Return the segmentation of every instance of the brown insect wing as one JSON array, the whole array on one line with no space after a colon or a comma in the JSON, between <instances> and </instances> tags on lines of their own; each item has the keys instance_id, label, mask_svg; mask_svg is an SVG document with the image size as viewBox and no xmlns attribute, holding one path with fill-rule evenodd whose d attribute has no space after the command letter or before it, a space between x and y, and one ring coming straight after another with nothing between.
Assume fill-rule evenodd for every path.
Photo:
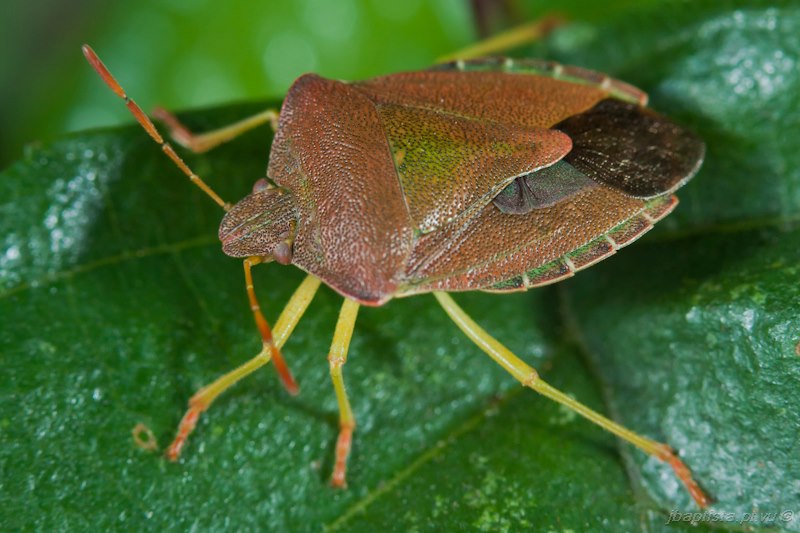
<instances>
[{"instance_id":1,"label":"brown insect wing","mask_svg":"<svg viewBox=\"0 0 800 533\"><path fill-rule=\"evenodd\" d=\"M589 110L562 121L554 127L572 137L574 148L564 159L590 178L638 198L650 198L673 191L690 179L697 171L703 159L705 148L703 143L697 136L650 109L634 104L613 99L606 99Z\"/></svg>"}]
</instances>

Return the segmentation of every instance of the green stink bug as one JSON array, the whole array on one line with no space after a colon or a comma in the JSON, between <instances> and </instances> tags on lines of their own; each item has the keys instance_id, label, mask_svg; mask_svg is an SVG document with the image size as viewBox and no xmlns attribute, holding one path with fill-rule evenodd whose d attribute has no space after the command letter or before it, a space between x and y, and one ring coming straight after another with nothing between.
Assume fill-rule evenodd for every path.
<instances>
[{"instance_id":1,"label":"green stink bug","mask_svg":"<svg viewBox=\"0 0 800 533\"><path fill-rule=\"evenodd\" d=\"M248 296L264 347L256 357L196 393L166 455L175 461L199 418L221 392L272 359L290 393L297 389L280 351L322 281L345 297L329 354L330 369L340 408L340 426L332 484L343 488L355 422L341 375L360 305L382 305L392 298L431 292L460 329L521 383L562 404L672 466L700 507L710 502L670 447L643 437L600 415L544 382L536 372L476 324L446 293L454 290L517 291L556 282L607 257L645 232L672 210L678 201L672 193L695 174L703 159L704 145L697 137L647 108L645 93L600 73L538 61L487 60L459 61L426 71L392 75L351 84L305 75L294 83L279 114L269 110L222 130L195 137L168 113L160 112L179 142L197 151L207 150L257 125L271 121L276 130L268 171L270 181L258 180L252 193L233 207L221 200L176 154L137 105L127 95L90 48L83 47L87 59L157 143L190 178L227 211L218 231L226 254L243 258ZM253 289L251 266L270 260L297 266L309 274L279 317L273 333L262 314Z\"/></svg>"}]
</instances>

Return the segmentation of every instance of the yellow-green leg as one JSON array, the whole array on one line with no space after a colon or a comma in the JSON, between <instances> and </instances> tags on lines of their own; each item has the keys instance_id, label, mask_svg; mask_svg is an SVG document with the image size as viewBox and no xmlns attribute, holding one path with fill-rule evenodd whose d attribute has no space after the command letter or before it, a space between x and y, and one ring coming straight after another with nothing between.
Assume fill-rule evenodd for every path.
<instances>
[{"instance_id":1,"label":"yellow-green leg","mask_svg":"<svg viewBox=\"0 0 800 533\"><path fill-rule=\"evenodd\" d=\"M535 370L520 359L498 341L491 336L469 317L454 301L448 294L434 291L434 295L450 317L456 324L473 342L517 379L523 385L565 406L644 451L668 463L673 469L677 476L684 484L699 507L703 508L710 504L710 500L694 480L688 467L677 457L669 446L639 435L596 412L543 381Z\"/></svg>"},{"instance_id":2,"label":"yellow-green leg","mask_svg":"<svg viewBox=\"0 0 800 533\"><path fill-rule=\"evenodd\" d=\"M254 357L242 365L225 374L210 384L203 387L195 393L189 401L189 408L180 423L175 439L167 450L166 454L169 459L173 461L177 460L188 437L195 427L200 416L213 402L219 395L243 378L270 362L276 350L284 344L294 329L313 298L320 284L319 279L308 275L292 296L277 320L270 343L264 342L261 351ZM252 283L249 279L248 293L252 292ZM246 262L245 270L249 273L249 268Z\"/></svg>"},{"instance_id":3,"label":"yellow-green leg","mask_svg":"<svg viewBox=\"0 0 800 533\"><path fill-rule=\"evenodd\" d=\"M205 152L219 145L235 138L250 130L269 122L272 126L273 130L277 131L279 113L271 108L224 127L200 134L193 133L176 118L173 114L162 108L156 108L152 113L154 117L165 124L169 130L172 137L177 143L197 153Z\"/></svg>"},{"instance_id":4,"label":"yellow-green leg","mask_svg":"<svg viewBox=\"0 0 800 533\"><path fill-rule=\"evenodd\" d=\"M299 388L288 367L279 348L273 340L273 334L262 312L256 296L253 283L251 270L253 266L262 262L261 257L250 257L244 260L244 271L247 293L251 310L253 314L255 323L261 336L264 349L269 350L273 364L285 388L290 394L295 395L299 392Z\"/></svg>"},{"instance_id":5,"label":"yellow-green leg","mask_svg":"<svg viewBox=\"0 0 800 533\"><path fill-rule=\"evenodd\" d=\"M464 60L501 54L515 48L535 41L545 36L557 27L564 23L563 17L556 15L550 15L534 21L512 28L501 33L438 59L441 63L460 59Z\"/></svg>"},{"instance_id":6,"label":"yellow-green leg","mask_svg":"<svg viewBox=\"0 0 800 533\"><path fill-rule=\"evenodd\" d=\"M342 368L345 363L359 307L358 303L349 299L345 299L340 312L329 354L330 373L335 391L340 414L340 428L336 446L334 466L331 481L331 485L338 488L346 488L346 468L352 442L352 437L356 422L347 395L343 378Z\"/></svg>"}]
</instances>

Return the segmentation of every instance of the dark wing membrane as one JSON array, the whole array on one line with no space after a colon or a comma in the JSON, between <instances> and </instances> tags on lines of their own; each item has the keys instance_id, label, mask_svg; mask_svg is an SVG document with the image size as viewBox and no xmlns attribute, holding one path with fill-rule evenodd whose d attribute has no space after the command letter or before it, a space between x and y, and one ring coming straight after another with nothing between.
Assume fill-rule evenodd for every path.
<instances>
[{"instance_id":1,"label":"dark wing membrane","mask_svg":"<svg viewBox=\"0 0 800 533\"><path fill-rule=\"evenodd\" d=\"M523 214L535 209L549 207L574 195L580 191L598 186L597 182L587 177L567 162L562 160L548 167L520 177L516 179L504 189L493 201L501 212L509 214Z\"/></svg>"},{"instance_id":2,"label":"dark wing membrane","mask_svg":"<svg viewBox=\"0 0 800 533\"><path fill-rule=\"evenodd\" d=\"M573 141L573 150L563 159L592 179L638 198L651 198L672 192L689 180L698 170L703 159L705 150L704 144L697 136L650 109L635 104L614 99L605 99L589 110L571 117L553 127L567 133Z\"/></svg>"},{"instance_id":3,"label":"dark wing membrane","mask_svg":"<svg viewBox=\"0 0 800 533\"><path fill-rule=\"evenodd\" d=\"M607 98L585 112L572 116L553 127L569 135L573 144L572 150L560 162L515 179L494 200L494 204L504 213L517 215L552 205L573 195L580 189L601 183L633 197L647 199L670 193L682 185L694 175L702 162L705 148L703 142L692 133L651 110L636 104Z\"/></svg>"}]
</instances>

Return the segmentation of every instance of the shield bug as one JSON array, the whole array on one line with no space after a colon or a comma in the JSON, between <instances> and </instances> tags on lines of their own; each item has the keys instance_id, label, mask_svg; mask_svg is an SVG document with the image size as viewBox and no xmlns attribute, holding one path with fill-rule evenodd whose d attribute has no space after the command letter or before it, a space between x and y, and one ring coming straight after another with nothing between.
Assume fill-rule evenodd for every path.
<instances>
[{"instance_id":1,"label":"shield bug","mask_svg":"<svg viewBox=\"0 0 800 533\"><path fill-rule=\"evenodd\" d=\"M280 112L267 111L221 130L195 136L166 111L157 112L178 142L195 151L205 151L257 125L271 121L276 132L270 155L267 177L256 182L251 193L233 206L224 202L185 164L87 45L85 57L162 149L190 179L227 211L218 230L224 253L244 259L245 288L264 347L256 357L200 390L193 397L166 456L176 461L199 417L222 391L272 360L289 392L298 391L279 349L296 325L322 281L344 297L329 354L330 371L340 410L340 428L331 483L343 488L355 423L341 373L360 305L379 306L394 298L431 292L460 329L520 383L560 403L671 466L701 508L710 502L672 448L632 432L549 385L530 367L475 323L447 293L457 291L511 292L554 283L609 256L642 235L678 204L674 192L697 172L704 155L704 144L695 135L646 107L647 95L630 85L593 71L546 62L488 59L453 62L422 71L395 74L355 83L328 80L312 74L301 76L290 89ZM296 266L309 274L291 298L272 331L261 312L253 288L251 267L271 260Z\"/></svg>"}]
</instances>

